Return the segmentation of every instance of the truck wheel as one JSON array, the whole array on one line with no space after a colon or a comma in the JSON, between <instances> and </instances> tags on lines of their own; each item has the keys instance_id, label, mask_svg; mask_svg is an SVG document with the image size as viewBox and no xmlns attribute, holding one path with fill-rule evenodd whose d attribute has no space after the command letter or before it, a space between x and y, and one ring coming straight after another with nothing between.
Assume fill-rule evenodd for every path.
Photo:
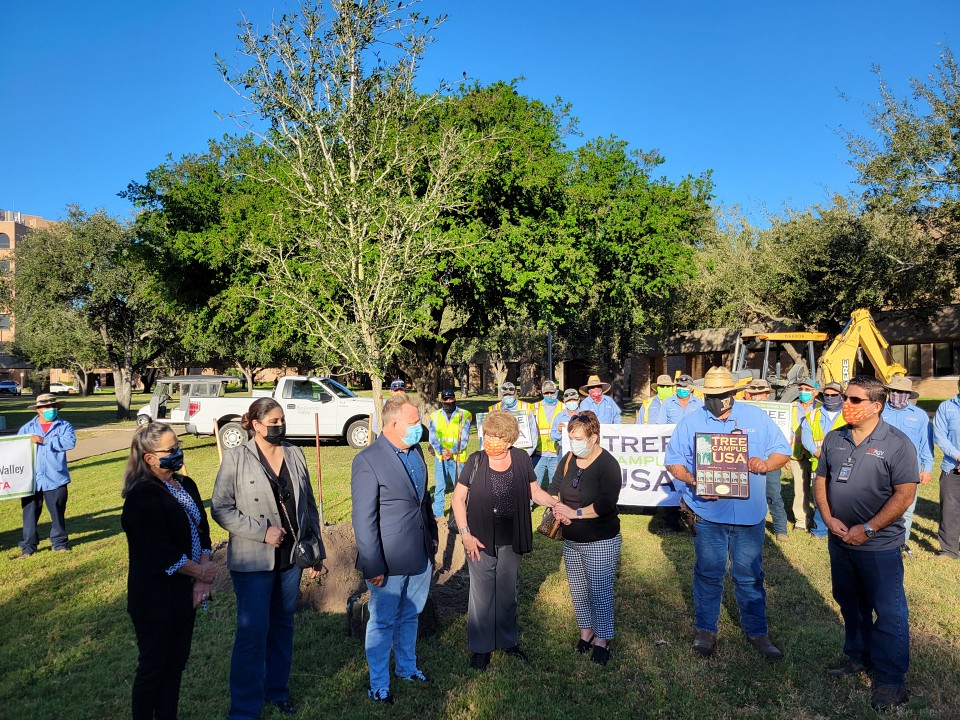
<instances>
[{"instance_id":1,"label":"truck wheel","mask_svg":"<svg viewBox=\"0 0 960 720\"><path fill-rule=\"evenodd\" d=\"M353 422L349 425L346 434L347 443L354 449L361 449L367 446L369 433L368 423L368 419L361 419Z\"/></svg>"},{"instance_id":2,"label":"truck wheel","mask_svg":"<svg viewBox=\"0 0 960 720\"><path fill-rule=\"evenodd\" d=\"M139 426L145 425L150 423L151 419L148 415L144 414L139 414L136 419L136 425Z\"/></svg>"},{"instance_id":3,"label":"truck wheel","mask_svg":"<svg viewBox=\"0 0 960 720\"><path fill-rule=\"evenodd\" d=\"M225 424L219 428L219 435L221 446L225 449L237 447L248 439L247 434L239 422L233 421Z\"/></svg>"}]
</instances>

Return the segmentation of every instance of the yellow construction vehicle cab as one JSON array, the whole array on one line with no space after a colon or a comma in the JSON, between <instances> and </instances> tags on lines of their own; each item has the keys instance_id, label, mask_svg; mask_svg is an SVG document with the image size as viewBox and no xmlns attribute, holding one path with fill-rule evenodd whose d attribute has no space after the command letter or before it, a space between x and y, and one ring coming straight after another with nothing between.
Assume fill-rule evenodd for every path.
<instances>
[{"instance_id":1,"label":"yellow construction vehicle cab","mask_svg":"<svg viewBox=\"0 0 960 720\"><path fill-rule=\"evenodd\" d=\"M889 349L889 344L878 330L868 310L864 309L856 309L851 315L850 319L842 332L836 336L819 361L819 376L822 383L837 382L844 384L855 374L858 351L862 349L863 353L873 366L877 377L887 384L895 376L905 376L908 372L903 366L893 361Z\"/></svg>"}]
</instances>

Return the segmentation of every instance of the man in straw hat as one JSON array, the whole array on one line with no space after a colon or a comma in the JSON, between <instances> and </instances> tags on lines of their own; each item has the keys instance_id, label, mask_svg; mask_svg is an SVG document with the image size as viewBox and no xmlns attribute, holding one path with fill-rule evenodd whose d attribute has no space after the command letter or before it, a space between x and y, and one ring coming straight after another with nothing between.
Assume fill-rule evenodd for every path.
<instances>
[{"instance_id":1,"label":"man in straw hat","mask_svg":"<svg viewBox=\"0 0 960 720\"><path fill-rule=\"evenodd\" d=\"M601 381L599 375L593 374L588 379L586 384L580 387L579 392L585 398L580 402L579 412L588 411L594 412L600 424L621 424L621 410L614 400L607 394L610 390L612 385Z\"/></svg>"},{"instance_id":2,"label":"man in straw hat","mask_svg":"<svg viewBox=\"0 0 960 720\"><path fill-rule=\"evenodd\" d=\"M913 391L911 379L901 376L895 376L884 386L889 392L888 399L881 414L884 421L890 425L902 431L912 442L917 452L920 483L926 485L931 481L933 465L933 436L932 427L926 412L909 401L918 397L918 393ZM917 501L917 495L903 515L904 525L904 536L901 551L909 557L913 556L909 543L913 516Z\"/></svg>"},{"instance_id":3,"label":"man in straw hat","mask_svg":"<svg viewBox=\"0 0 960 720\"><path fill-rule=\"evenodd\" d=\"M749 642L762 656L771 661L782 659L783 653L770 641L766 616L762 561L765 519L767 511L765 473L781 468L789 461L790 448L782 432L763 409L733 400L737 390L729 369L714 367L704 377L704 407L684 416L674 431L666 452L665 463L669 472L682 483L682 503L693 518L695 559L693 586L696 636L693 642L694 652L709 657L715 649L724 579L729 564L742 626ZM696 433L729 433L744 432L748 439L749 499L705 497L696 495L695 443Z\"/></svg>"},{"instance_id":4,"label":"man in straw hat","mask_svg":"<svg viewBox=\"0 0 960 720\"><path fill-rule=\"evenodd\" d=\"M777 469L766 473L767 482L766 493L776 539L782 541L787 539L787 516L782 496L781 479L781 470ZM744 390L744 400L762 402L771 400L772 388L769 382L764 379L753 379Z\"/></svg>"},{"instance_id":5,"label":"man in straw hat","mask_svg":"<svg viewBox=\"0 0 960 720\"><path fill-rule=\"evenodd\" d=\"M871 706L882 711L902 704L909 697L904 682L909 665L909 633L908 610L903 584L904 570L900 547L903 542L903 513L914 500L918 479L916 450L909 438L881 418L888 391L876 377L854 376L844 389L842 411L846 426L828 432L822 443L815 479L815 499L830 533L828 544L831 568L832 594L844 619L846 664L828 671L833 678L869 672L873 675Z\"/></svg>"},{"instance_id":6,"label":"man in straw hat","mask_svg":"<svg viewBox=\"0 0 960 720\"><path fill-rule=\"evenodd\" d=\"M674 396L675 390L675 383L669 374L658 375L655 386L656 395L644 401L637 415L637 424L666 424L667 422L664 404L668 399Z\"/></svg>"},{"instance_id":7,"label":"man in straw hat","mask_svg":"<svg viewBox=\"0 0 960 720\"><path fill-rule=\"evenodd\" d=\"M38 396L35 404L28 407L36 409L37 415L19 429L18 435L29 435L36 448L34 471L35 483L35 494L21 499L23 522L23 540L19 544L21 551L19 558L31 557L37 550L39 542L37 524L44 502L51 516L50 540L54 551L65 552L70 550L65 523L65 515L70 477L67 466L66 452L76 446L75 432L71 424L59 416L59 410L62 404L53 393L45 393Z\"/></svg>"}]
</instances>

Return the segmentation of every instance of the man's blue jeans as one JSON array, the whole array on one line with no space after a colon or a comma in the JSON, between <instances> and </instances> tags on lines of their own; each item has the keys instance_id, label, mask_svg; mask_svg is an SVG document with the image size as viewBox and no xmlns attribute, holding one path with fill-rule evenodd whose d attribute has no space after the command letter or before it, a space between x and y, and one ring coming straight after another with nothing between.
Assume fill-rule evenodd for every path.
<instances>
[{"instance_id":1,"label":"man's blue jeans","mask_svg":"<svg viewBox=\"0 0 960 720\"><path fill-rule=\"evenodd\" d=\"M531 458L534 465L534 473L538 483L544 488L548 487L552 480L557 468L558 461L558 457L556 453L551 454L539 453L535 453ZM543 480L546 473L546 481Z\"/></svg>"},{"instance_id":2,"label":"man's blue jeans","mask_svg":"<svg viewBox=\"0 0 960 720\"><path fill-rule=\"evenodd\" d=\"M434 493L433 510L434 516L438 518L444 516L445 500L445 495L448 489L452 490L456 482L458 465L455 459L443 460L435 457L434 470L434 483L435 481Z\"/></svg>"},{"instance_id":3,"label":"man's blue jeans","mask_svg":"<svg viewBox=\"0 0 960 720\"><path fill-rule=\"evenodd\" d=\"M700 518L696 525L694 544L696 558L693 584L696 630L717 633L723 588L723 581L729 561L742 627L747 637L756 637L768 634L765 606L764 574L762 567L762 551L764 536L764 521L748 526L714 523Z\"/></svg>"},{"instance_id":4,"label":"man's blue jeans","mask_svg":"<svg viewBox=\"0 0 960 720\"><path fill-rule=\"evenodd\" d=\"M302 571L296 566L284 572L265 571L247 572L231 571L237 606L237 627L231 659L230 682L231 707L228 716L229 720L249 720L259 718L264 702L281 702L289 699L288 682L292 663L294 618Z\"/></svg>"},{"instance_id":5,"label":"man's blue jeans","mask_svg":"<svg viewBox=\"0 0 960 720\"><path fill-rule=\"evenodd\" d=\"M428 595L432 573L432 565L427 559L424 571L417 575L387 575L383 587L375 587L367 580L370 596L368 607L370 614L366 630L365 646L370 678L370 688L373 692L389 690L390 683L389 668L391 649L394 653L395 673L398 677L409 677L417 672L416 647L419 614L423 609Z\"/></svg>"},{"instance_id":6,"label":"man's blue jeans","mask_svg":"<svg viewBox=\"0 0 960 720\"><path fill-rule=\"evenodd\" d=\"M903 516L905 528L903 543L905 545L909 542L911 530L912 528L913 518L919 495L919 484L917 487L917 493L913 501L909 507L904 513Z\"/></svg>"},{"instance_id":7,"label":"man's blue jeans","mask_svg":"<svg viewBox=\"0 0 960 720\"><path fill-rule=\"evenodd\" d=\"M766 473L766 491L767 501L772 519L774 531L776 535L787 534L787 516L783 500L781 489L781 470L777 470Z\"/></svg>"},{"instance_id":8,"label":"man's blue jeans","mask_svg":"<svg viewBox=\"0 0 960 720\"><path fill-rule=\"evenodd\" d=\"M909 663L909 633L908 610L904 589L904 573L900 547L879 551L859 550L831 540L829 544L833 596L839 605L845 628L844 654L873 671L875 682L881 685L904 686Z\"/></svg>"}]
</instances>

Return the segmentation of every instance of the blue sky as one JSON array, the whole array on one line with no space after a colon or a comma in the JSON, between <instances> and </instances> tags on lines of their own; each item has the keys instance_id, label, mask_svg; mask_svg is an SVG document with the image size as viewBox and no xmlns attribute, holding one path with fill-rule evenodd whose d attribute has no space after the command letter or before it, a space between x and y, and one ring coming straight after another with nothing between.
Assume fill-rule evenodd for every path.
<instances>
[{"instance_id":1,"label":"blue sky","mask_svg":"<svg viewBox=\"0 0 960 720\"><path fill-rule=\"evenodd\" d=\"M901 96L908 91L907 79L931 72L942 42L960 53L960 4L954 0L777 3L692 0L684 3L491 0L480 2L426 0L421 9L428 14L449 13L423 66L421 82L425 89L442 79L459 80L464 72L484 84L524 76L520 91L548 102L558 95L572 104L584 139L615 134L640 149L658 148L667 161L661 171L671 180L713 169L718 202L740 205L761 224L765 208L802 207L826 201L832 192L848 192L854 176L840 130L867 131L863 105L878 100L875 64ZM253 0L164 0L156 2L5 2L0 58L2 163L0 171L0 208L58 219L69 202L127 217L132 208L115 194L166 158L204 150L208 139L237 131L234 122L216 116L240 107L214 67L214 52L231 58L236 49L236 25L243 11L260 25L294 5Z\"/></svg>"}]
</instances>

